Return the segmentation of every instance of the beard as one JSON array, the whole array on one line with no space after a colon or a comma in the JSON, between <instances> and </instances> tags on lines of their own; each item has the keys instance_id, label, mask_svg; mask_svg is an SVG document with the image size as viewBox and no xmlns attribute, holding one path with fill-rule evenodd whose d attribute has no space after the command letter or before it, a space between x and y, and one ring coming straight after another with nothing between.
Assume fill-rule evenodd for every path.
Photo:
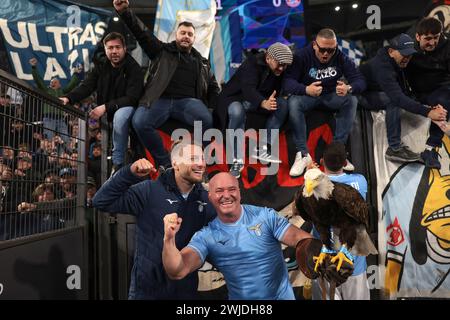
<instances>
[{"instance_id":1,"label":"beard","mask_svg":"<svg viewBox=\"0 0 450 320\"><path fill-rule=\"evenodd\" d=\"M185 52L190 52L192 48L193 44L191 43L190 42L187 46L186 43L183 43L183 46L181 40L180 42L176 42L177 46L178 47L180 51Z\"/></svg>"},{"instance_id":2,"label":"beard","mask_svg":"<svg viewBox=\"0 0 450 320\"><path fill-rule=\"evenodd\" d=\"M185 180L193 184L201 183L203 180L203 175L200 177L198 177L194 175L187 175L183 177Z\"/></svg>"}]
</instances>

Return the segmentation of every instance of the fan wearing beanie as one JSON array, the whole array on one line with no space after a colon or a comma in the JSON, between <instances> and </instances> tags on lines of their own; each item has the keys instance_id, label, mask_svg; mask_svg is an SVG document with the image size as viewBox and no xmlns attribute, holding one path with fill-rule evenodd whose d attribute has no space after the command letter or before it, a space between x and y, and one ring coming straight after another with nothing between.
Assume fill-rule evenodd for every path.
<instances>
[{"instance_id":1,"label":"fan wearing beanie","mask_svg":"<svg viewBox=\"0 0 450 320\"><path fill-rule=\"evenodd\" d=\"M250 53L247 58L237 70L231 79L224 86L218 100L218 107L215 111L219 126L223 130L227 129L227 151L232 150L232 152L227 152L227 163L231 164L230 173L238 179L243 168L246 152L244 141L244 130L249 128L245 126L248 112L266 115L265 129L268 135L260 135L259 146L249 149L249 157L258 160L264 164L268 163L277 165L282 162L277 158L278 135L272 134L274 129L280 129L288 117L287 101L280 96L284 73L287 67L293 60L293 53L287 45L277 42L268 47L267 52Z\"/></svg>"}]
</instances>

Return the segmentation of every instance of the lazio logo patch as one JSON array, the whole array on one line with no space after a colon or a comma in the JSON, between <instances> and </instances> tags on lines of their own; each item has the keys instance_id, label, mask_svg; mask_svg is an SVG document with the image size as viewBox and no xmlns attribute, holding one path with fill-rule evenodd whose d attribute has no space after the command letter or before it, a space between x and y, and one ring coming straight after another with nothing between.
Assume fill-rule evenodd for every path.
<instances>
[{"instance_id":1,"label":"lazio logo patch","mask_svg":"<svg viewBox=\"0 0 450 320\"><path fill-rule=\"evenodd\" d=\"M261 234L261 227L262 223L260 223L256 225L248 228L249 229L247 230L254 231L257 236L261 236L262 232Z\"/></svg>"}]
</instances>

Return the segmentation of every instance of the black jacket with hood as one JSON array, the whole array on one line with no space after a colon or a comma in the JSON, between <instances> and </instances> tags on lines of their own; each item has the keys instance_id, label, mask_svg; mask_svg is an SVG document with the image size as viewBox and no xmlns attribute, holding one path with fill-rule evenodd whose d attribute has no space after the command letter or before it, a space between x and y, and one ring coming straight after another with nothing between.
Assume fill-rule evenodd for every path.
<instances>
[{"instance_id":1,"label":"black jacket with hood","mask_svg":"<svg viewBox=\"0 0 450 320\"><path fill-rule=\"evenodd\" d=\"M448 38L442 35L438 44L434 51L429 52L421 50L419 45L416 41L416 47L417 53L413 55L413 56L407 67L407 73L408 79L414 92L418 95L428 94L442 86L450 86L450 42Z\"/></svg>"},{"instance_id":2,"label":"black jacket with hood","mask_svg":"<svg viewBox=\"0 0 450 320\"><path fill-rule=\"evenodd\" d=\"M144 78L141 68L137 62L127 53L121 65L115 69L105 55L96 61L94 68L78 86L65 96L69 99L71 103L78 102L86 98L95 91L97 92L97 104L101 105L105 103L108 121L112 122L115 112L121 107L130 106L136 107L139 99L142 93Z\"/></svg>"},{"instance_id":3,"label":"black jacket with hood","mask_svg":"<svg viewBox=\"0 0 450 320\"><path fill-rule=\"evenodd\" d=\"M139 102L139 106L143 106L150 107L154 101L160 98L170 82L176 70L181 57L181 53L178 48L175 41L169 43L165 43L156 38L153 34L134 13L131 9L127 9L119 14L139 43L143 50L152 61L148 78L143 95ZM196 59L198 67L199 80L196 84L196 98L202 100L204 104L210 108L214 108L220 89L210 67L208 60L202 56L194 47L191 52Z\"/></svg>"}]
</instances>

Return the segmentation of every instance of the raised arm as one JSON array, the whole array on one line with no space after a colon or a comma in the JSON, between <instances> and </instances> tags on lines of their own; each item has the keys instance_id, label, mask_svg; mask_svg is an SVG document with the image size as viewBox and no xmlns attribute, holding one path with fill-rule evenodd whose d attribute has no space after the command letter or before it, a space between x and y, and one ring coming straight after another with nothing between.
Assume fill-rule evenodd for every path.
<instances>
[{"instance_id":1,"label":"raised arm","mask_svg":"<svg viewBox=\"0 0 450 320\"><path fill-rule=\"evenodd\" d=\"M48 91L48 87L45 84L42 78L39 74L37 68L37 59L35 58L33 58L29 60L29 62L32 67L32 76L34 81L35 81L37 88L41 90L46 92Z\"/></svg>"},{"instance_id":2,"label":"raised arm","mask_svg":"<svg viewBox=\"0 0 450 320\"><path fill-rule=\"evenodd\" d=\"M183 248L181 252L177 249L175 241L175 236L180 228L182 222L182 218L179 218L176 213L165 215L164 220L164 232L165 230L163 245L162 259L164 267L169 278L178 280L182 279L190 273L200 268L202 264L202 261L198 253L193 249L189 247Z\"/></svg>"},{"instance_id":3,"label":"raised arm","mask_svg":"<svg viewBox=\"0 0 450 320\"><path fill-rule=\"evenodd\" d=\"M80 80L79 75L82 71L82 65L80 65L73 69L75 71L69 83L63 89L63 93L66 94L72 91L78 84Z\"/></svg>"},{"instance_id":4,"label":"raised arm","mask_svg":"<svg viewBox=\"0 0 450 320\"><path fill-rule=\"evenodd\" d=\"M113 0L113 5L115 9L119 14L121 18L129 28L144 51L150 59L154 59L158 55L162 48L162 42L154 36L152 31L148 29L145 25L134 13L129 7L129 3L128 0Z\"/></svg>"}]
</instances>

